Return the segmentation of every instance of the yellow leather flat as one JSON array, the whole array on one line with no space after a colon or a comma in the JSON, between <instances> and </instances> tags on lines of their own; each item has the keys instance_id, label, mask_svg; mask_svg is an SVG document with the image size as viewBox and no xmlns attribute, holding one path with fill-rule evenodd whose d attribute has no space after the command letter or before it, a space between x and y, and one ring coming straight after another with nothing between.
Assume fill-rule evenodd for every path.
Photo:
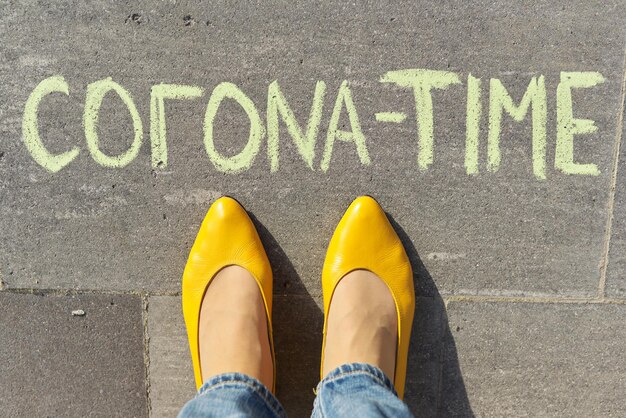
<instances>
[{"instance_id":1,"label":"yellow leather flat","mask_svg":"<svg viewBox=\"0 0 626 418\"><path fill-rule=\"evenodd\" d=\"M204 295L211 281L220 270L227 266L236 265L247 269L257 282L263 298L267 318L269 338L274 368L274 383L271 389L274 393L276 371L271 319L273 278L270 263L255 227L244 208L235 199L228 197L221 197L212 204L203 221L189 256L182 278L182 307L188 335L197 390L203 385L203 379L201 371L198 339L200 310Z\"/></svg>"},{"instance_id":2,"label":"yellow leather flat","mask_svg":"<svg viewBox=\"0 0 626 418\"><path fill-rule=\"evenodd\" d=\"M367 270L375 274L386 283L395 302L397 312L398 330L394 386L400 398L403 399L404 393L409 345L415 306L415 297L412 270L408 257L400 240L380 205L371 196L361 196L354 200L345 213L336 228L328 248L322 272L322 284L324 304L324 321L321 370L320 374L323 379L324 350L326 337L328 313L334 291L341 279L354 270Z\"/></svg>"}]
</instances>

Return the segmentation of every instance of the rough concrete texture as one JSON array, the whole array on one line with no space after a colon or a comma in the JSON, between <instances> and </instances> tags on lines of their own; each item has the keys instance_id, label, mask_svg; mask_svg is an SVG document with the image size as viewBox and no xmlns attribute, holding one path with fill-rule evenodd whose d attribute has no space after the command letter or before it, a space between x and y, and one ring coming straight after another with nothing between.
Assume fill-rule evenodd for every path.
<instances>
[{"instance_id":1,"label":"rough concrete texture","mask_svg":"<svg viewBox=\"0 0 626 418\"><path fill-rule=\"evenodd\" d=\"M146 416L147 402L143 356L142 304L139 298L134 296L90 295L63 296L3 293L0 296L0 389L0 415L8 417L37 416Z\"/></svg>"},{"instance_id":2,"label":"rough concrete texture","mask_svg":"<svg viewBox=\"0 0 626 418\"><path fill-rule=\"evenodd\" d=\"M9 288L62 288L175 291L199 221L214 197L224 193L235 195L275 235L311 294L318 293L317 283L326 244L339 217L352 198L361 193L373 193L408 232L442 293L463 292L589 296L596 292L606 219L615 131L620 98L626 11L619 3L542 2L530 7L518 2L413 2L349 4L304 2L259 5L191 2L139 2L132 4L75 1L45 6L35 2L5 3L1 6L2 104L0 185L3 201L0 229L7 244L0 248L3 279ZM278 80L301 125L308 116L316 79L328 83L312 172L297 153L282 124L279 171L270 173L265 140L251 168L235 176L218 172L204 151L202 123L210 92L221 81L233 81L252 99L264 121L268 83ZM496 174L486 171L487 89L484 93L479 176L468 176L464 171L466 78L470 72L488 86L489 77L499 78L518 103L532 76L545 75L548 101L547 181L537 181L532 174L530 149L531 129L530 115L520 124L505 116L502 128L502 164ZM137 158L123 169L102 168L91 159L84 140L82 117L87 84L110 76L129 91L141 117L146 138ZM555 136L555 93L560 71L600 71L606 83L574 92L574 115L595 120L598 132L575 140L576 161L597 163L600 176L568 176L553 169ZM426 173L417 168L415 108L411 91L377 82L386 71L406 68L424 68L457 72L464 84L434 92L434 163ZM26 99L37 84L50 75L63 75L70 86L70 97L55 93L43 101L38 122L47 147L56 152L79 146L80 156L56 175L47 172L33 161L21 140L21 119ZM362 167L353 144L337 142L327 173L319 170L331 110L340 84L343 79L349 80L372 163ZM197 85L207 90L201 99L167 101L168 167L152 171L148 139L150 87L161 82ZM129 113L121 101L112 93L103 101L98 128L103 151L114 156L128 149L133 134ZM249 121L237 104L227 103L220 110L215 127L216 146L225 156L239 153L248 138ZM402 124L376 122L375 112L400 110L409 116ZM348 131L351 125L342 119L339 124Z\"/></svg>"},{"instance_id":3,"label":"rough concrete texture","mask_svg":"<svg viewBox=\"0 0 626 418\"><path fill-rule=\"evenodd\" d=\"M234 196L252 213L274 269L280 398L296 417L309 413L317 379L322 318L320 276L327 243L346 206L359 194L372 194L383 204L406 247L414 269L418 305L407 390L407 403L422 416L521 415L622 415L624 333L617 325L626 302L625 144L616 159L617 144L623 140L624 66L626 8L623 1L498 1L342 2L242 2L173 0L132 2L46 1L0 1L0 311L0 349L11 359L28 359L23 368L1 373L0 386L11 388L0 400L7 411L61 415L85 415L109 401L120 415L172 416L193 391L184 330L179 305L180 278L198 226L211 203L224 193ZM203 123L212 90L222 81L234 82L253 102L266 129L268 85L276 79L304 131L317 81L325 81L326 89L311 169L300 155L283 122L279 124L279 168L271 172L266 134L249 169L237 174L221 173L205 151ZM110 77L128 91L141 119L143 142L135 159L123 168L103 167L93 160L85 138L84 111L88 84ZM533 77L546 77L546 180L533 176L531 109L520 123L505 113L502 120L500 168L489 172L487 145L491 77L501 80L517 106ZM573 117L594 120L597 132L574 138L574 162L596 164L600 175L566 175L554 167L557 132L557 88L563 71L600 72L605 83L572 92ZM458 73L461 83L433 93L433 164L420 171L415 102L412 90L378 82L387 71L414 68ZM63 75L69 86L69 96L57 92L42 99L37 119L44 146L54 154L79 147L77 159L54 174L35 163L22 138L23 111L30 94L44 78ZM371 162L363 166L353 143L336 141L327 171L320 169L337 91L348 80ZM205 90L199 99L165 101L168 164L151 167L150 90L159 83L193 84ZM97 128L101 150L108 155L123 154L132 144L133 126L128 109L113 92L102 101ZM214 126L215 148L226 157L238 154L247 143L250 123L242 108L232 101L221 104ZM468 175L465 170L467 89L469 73L482 80L478 175ZM109 371L100 377L116 394L107 400L94 391L87 370L102 371L92 356L102 359ZM59 384L38 392L37 404L23 378L38 373ZM403 112L407 119L399 123L376 121L377 112ZM338 124L340 130L354 130L344 108ZM30 346L42 347L47 364L31 356ZM86 317L64 316L73 309L85 309ZM145 323L150 340L146 348L140 341ZM78 296L27 296L32 292ZM450 322L441 306L450 301ZM119 299L111 309L97 304ZM123 356L110 348L124 346ZM142 318L140 298L147 301ZM535 351L521 351L531 343Z\"/></svg>"},{"instance_id":4,"label":"rough concrete texture","mask_svg":"<svg viewBox=\"0 0 626 418\"><path fill-rule=\"evenodd\" d=\"M626 390L626 353L624 349L626 334L624 323L626 309L624 305L529 303L506 304L496 303L451 303L447 306L451 335L456 343L452 367L447 364L443 375L442 400L444 417L463 415L464 402L449 395L454 393L459 379L456 364L457 359L473 412L478 416L586 416L619 417L626 415L626 406L623 401Z\"/></svg>"}]
</instances>

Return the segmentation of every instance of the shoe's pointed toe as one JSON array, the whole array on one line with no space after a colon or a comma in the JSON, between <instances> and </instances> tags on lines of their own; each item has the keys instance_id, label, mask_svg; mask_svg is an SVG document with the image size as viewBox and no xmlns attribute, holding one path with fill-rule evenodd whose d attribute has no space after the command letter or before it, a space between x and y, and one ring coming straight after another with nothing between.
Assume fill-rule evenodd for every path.
<instances>
[{"instance_id":1,"label":"shoe's pointed toe","mask_svg":"<svg viewBox=\"0 0 626 418\"><path fill-rule=\"evenodd\" d=\"M377 275L389 288L395 303L398 314L398 335L394 386L400 397L403 398L409 344L415 304L413 277L410 262L403 245L389 221L385 212L375 199L370 196L361 196L354 200L344 214L335 231L329 245L322 273L325 321L324 328L324 341L326 333L326 320L335 288L341 279L352 271L361 269L370 271Z\"/></svg>"}]
</instances>

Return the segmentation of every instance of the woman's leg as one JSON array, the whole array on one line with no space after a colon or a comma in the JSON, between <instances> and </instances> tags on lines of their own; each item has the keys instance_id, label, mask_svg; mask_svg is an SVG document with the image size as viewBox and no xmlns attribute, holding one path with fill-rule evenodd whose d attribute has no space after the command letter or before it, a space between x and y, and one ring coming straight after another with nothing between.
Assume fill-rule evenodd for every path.
<instances>
[{"instance_id":1,"label":"woman's leg","mask_svg":"<svg viewBox=\"0 0 626 418\"><path fill-rule=\"evenodd\" d=\"M269 390L273 383L273 369L264 304L258 285L248 271L238 266L230 266L221 270L211 282L203 298L200 312L199 331L199 348L202 374L204 382L196 397L187 403L178 417L281 417L285 416L282 406Z\"/></svg>"}]
</instances>

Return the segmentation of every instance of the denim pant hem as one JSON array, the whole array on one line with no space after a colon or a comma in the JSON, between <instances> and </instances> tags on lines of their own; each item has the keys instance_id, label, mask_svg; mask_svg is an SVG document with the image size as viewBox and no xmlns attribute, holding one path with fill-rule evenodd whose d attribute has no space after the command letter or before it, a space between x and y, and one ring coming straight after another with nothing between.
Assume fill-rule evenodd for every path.
<instances>
[{"instance_id":1,"label":"denim pant hem","mask_svg":"<svg viewBox=\"0 0 626 418\"><path fill-rule=\"evenodd\" d=\"M196 398L210 398L217 395L220 391L227 390L231 391L248 390L258 397L262 403L271 413L274 417L287 417L286 413L278 400L264 384L254 377L242 373L232 372L218 375L212 377L203 384L197 393ZM215 403L216 408L219 402L215 402L214 398L208 403Z\"/></svg>"},{"instance_id":2,"label":"denim pant hem","mask_svg":"<svg viewBox=\"0 0 626 418\"><path fill-rule=\"evenodd\" d=\"M338 380L348 376L361 375L369 376L382 386L391 391L395 397L397 393L391 381L390 380L381 369L370 364L364 363L347 363L349 364L344 364L334 369L330 372L327 375L323 380L319 382L314 392L317 394L321 387L327 384Z\"/></svg>"},{"instance_id":3,"label":"denim pant hem","mask_svg":"<svg viewBox=\"0 0 626 418\"><path fill-rule=\"evenodd\" d=\"M361 418L384 417L412 417L406 405L399 399L392 383L382 370L370 364L362 363L352 363L339 366L326 375L318 384L314 391L317 395L313 405L312 418L351 418L357 416ZM287 416L283 407L274 394L256 378L240 373L226 373L209 378L202 386L195 397L185 405L179 414L179 418L204 417L227 417L240 418L244 417L283 418Z\"/></svg>"},{"instance_id":4,"label":"denim pant hem","mask_svg":"<svg viewBox=\"0 0 626 418\"><path fill-rule=\"evenodd\" d=\"M317 396L314 402L312 418L350 418L354 417L367 418L379 418L383 417L406 418L413 417L407 405L398 398L397 393L391 381L379 367L365 363L351 363L342 365L329 372L323 380L317 385L316 392Z\"/></svg>"},{"instance_id":5,"label":"denim pant hem","mask_svg":"<svg viewBox=\"0 0 626 418\"><path fill-rule=\"evenodd\" d=\"M200 396L211 391L224 386L237 387L237 386L250 387L256 394L262 398L267 406L274 412L276 416L287 416L282 406L277 399L265 385L255 378L241 373L226 373L215 376L208 380L200 389L198 393Z\"/></svg>"}]
</instances>

